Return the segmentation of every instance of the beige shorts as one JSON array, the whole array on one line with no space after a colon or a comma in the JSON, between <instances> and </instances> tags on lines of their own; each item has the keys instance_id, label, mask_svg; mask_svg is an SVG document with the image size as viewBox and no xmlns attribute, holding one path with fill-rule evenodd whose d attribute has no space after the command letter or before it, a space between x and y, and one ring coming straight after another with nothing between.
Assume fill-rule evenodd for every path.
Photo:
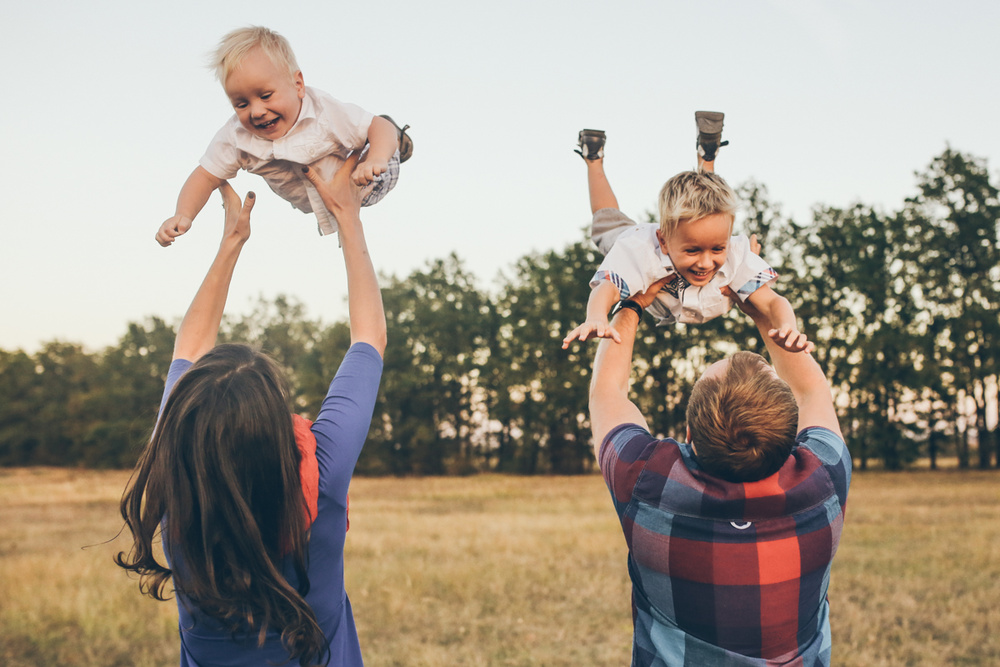
<instances>
[{"instance_id":1,"label":"beige shorts","mask_svg":"<svg viewBox=\"0 0 1000 667\"><path fill-rule=\"evenodd\" d=\"M606 255L610 250L618 236L626 229L637 224L618 209L612 208L605 208L597 211L593 214L591 229L591 238L602 254Z\"/></svg>"}]
</instances>

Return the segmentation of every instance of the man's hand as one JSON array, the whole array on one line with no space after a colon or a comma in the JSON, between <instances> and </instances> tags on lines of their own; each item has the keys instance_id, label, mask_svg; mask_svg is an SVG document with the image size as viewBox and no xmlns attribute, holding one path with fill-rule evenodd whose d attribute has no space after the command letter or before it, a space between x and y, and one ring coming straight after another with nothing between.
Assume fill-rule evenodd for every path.
<instances>
[{"instance_id":1,"label":"man's hand","mask_svg":"<svg viewBox=\"0 0 1000 667\"><path fill-rule=\"evenodd\" d=\"M595 454L599 458L601 443L612 428L624 423L634 423L648 429L646 421L636 405L628 399L628 390L634 342L638 321L631 319L636 316L630 308L623 308L612 319L620 328L620 341L613 345L608 341L601 341L596 351L590 392L589 409L594 440ZM652 303L663 286L675 276L670 275L654 283L643 293L628 297L644 309Z\"/></svg>"},{"instance_id":2,"label":"man's hand","mask_svg":"<svg viewBox=\"0 0 1000 667\"><path fill-rule=\"evenodd\" d=\"M671 274L654 283L644 292L630 296L629 299L639 305L644 310L655 301L658 294L664 286L675 278L675 274Z\"/></svg>"},{"instance_id":3,"label":"man's hand","mask_svg":"<svg viewBox=\"0 0 1000 667\"><path fill-rule=\"evenodd\" d=\"M174 215L162 223L155 236L156 241L163 247L167 247L171 245L177 237L187 232L190 228L193 222L191 218L180 215Z\"/></svg>"}]
</instances>

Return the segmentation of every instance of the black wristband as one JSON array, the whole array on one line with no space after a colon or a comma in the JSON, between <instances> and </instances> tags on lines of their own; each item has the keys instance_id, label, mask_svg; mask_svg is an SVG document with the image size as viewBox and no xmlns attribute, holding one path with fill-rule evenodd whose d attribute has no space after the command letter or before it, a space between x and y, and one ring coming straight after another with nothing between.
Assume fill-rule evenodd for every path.
<instances>
[{"instance_id":1,"label":"black wristband","mask_svg":"<svg viewBox=\"0 0 1000 667\"><path fill-rule=\"evenodd\" d=\"M621 309L628 309L635 312L640 322L642 320L643 308L636 302L630 299L626 299L618 302L612 310L611 317L618 313Z\"/></svg>"}]
</instances>

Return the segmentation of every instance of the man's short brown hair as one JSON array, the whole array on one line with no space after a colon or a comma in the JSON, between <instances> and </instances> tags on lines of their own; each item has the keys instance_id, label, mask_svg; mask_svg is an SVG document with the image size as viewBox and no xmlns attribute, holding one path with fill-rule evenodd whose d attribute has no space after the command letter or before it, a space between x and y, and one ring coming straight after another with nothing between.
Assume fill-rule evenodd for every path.
<instances>
[{"instance_id":1,"label":"man's short brown hair","mask_svg":"<svg viewBox=\"0 0 1000 667\"><path fill-rule=\"evenodd\" d=\"M762 356L742 350L732 356L723 377L703 377L694 385L687 408L687 423L698 462L706 472L731 482L748 482L763 479L777 472L786 461L793 447L797 433L798 407L789 385L767 370L768 365Z\"/></svg>"}]
</instances>

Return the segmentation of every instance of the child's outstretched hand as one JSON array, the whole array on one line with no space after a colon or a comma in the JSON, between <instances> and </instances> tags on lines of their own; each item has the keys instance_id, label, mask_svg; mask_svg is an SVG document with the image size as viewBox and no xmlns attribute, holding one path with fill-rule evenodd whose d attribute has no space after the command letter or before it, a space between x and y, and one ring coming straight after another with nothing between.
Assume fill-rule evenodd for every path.
<instances>
[{"instance_id":1,"label":"child's outstretched hand","mask_svg":"<svg viewBox=\"0 0 1000 667\"><path fill-rule=\"evenodd\" d=\"M602 320L588 320L575 328L563 339L562 348L566 350L575 339L583 342L593 338L610 338L619 344L621 341L621 337L618 331L605 318Z\"/></svg>"},{"instance_id":2,"label":"child's outstretched hand","mask_svg":"<svg viewBox=\"0 0 1000 667\"><path fill-rule=\"evenodd\" d=\"M782 348L790 352L802 352L811 353L815 348L814 342L808 340L806 335L793 328L784 328L782 329L772 329L768 331L769 337Z\"/></svg>"},{"instance_id":3,"label":"child's outstretched hand","mask_svg":"<svg viewBox=\"0 0 1000 667\"><path fill-rule=\"evenodd\" d=\"M156 241L163 247L167 247L172 244L177 237L187 232L190 228L192 224L192 219L181 215L175 215L163 222L155 236Z\"/></svg>"},{"instance_id":4,"label":"child's outstretched hand","mask_svg":"<svg viewBox=\"0 0 1000 667\"><path fill-rule=\"evenodd\" d=\"M388 171L388 161L373 160L369 157L357 165L352 174L352 179L355 184L361 186L367 185L371 183L380 175Z\"/></svg>"},{"instance_id":5,"label":"child's outstretched hand","mask_svg":"<svg viewBox=\"0 0 1000 667\"><path fill-rule=\"evenodd\" d=\"M814 342L808 340L805 334L792 327L769 328L768 335L777 345L790 352L802 352L811 353L815 348ZM725 286L720 289L724 295L730 298L733 303L743 312L756 322L761 321L767 322L765 326L773 326L772 322L761 312L751 300L744 301L737 296L730 287Z\"/></svg>"}]
</instances>

